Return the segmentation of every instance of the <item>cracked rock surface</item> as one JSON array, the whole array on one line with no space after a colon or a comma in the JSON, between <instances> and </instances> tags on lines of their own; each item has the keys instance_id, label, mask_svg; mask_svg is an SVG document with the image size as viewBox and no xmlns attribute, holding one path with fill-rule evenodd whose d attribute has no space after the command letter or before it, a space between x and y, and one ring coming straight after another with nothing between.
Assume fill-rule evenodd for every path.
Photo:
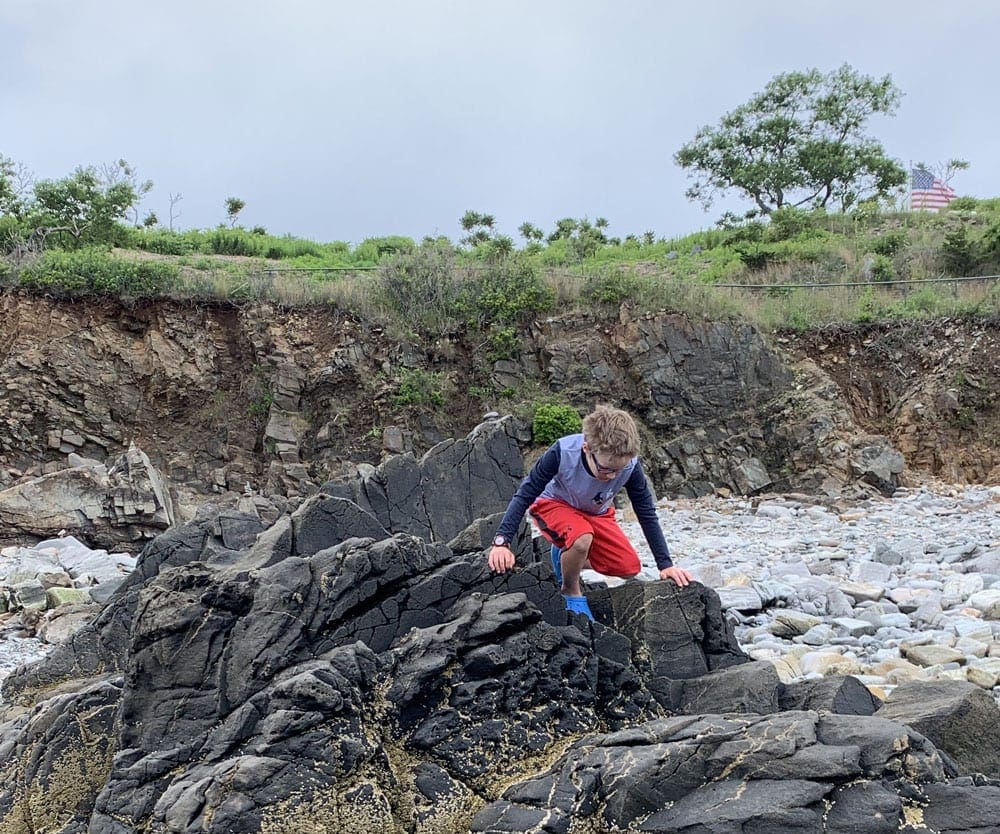
<instances>
[{"instance_id":1,"label":"cracked rock surface","mask_svg":"<svg viewBox=\"0 0 1000 834\"><path fill-rule=\"evenodd\" d=\"M398 493L388 477L382 493L353 484L333 486L265 529L255 518L206 509L196 520L154 538L97 618L47 657L4 680L0 749L0 832L76 834L310 832L513 832L638 831L713 834L780 832L928 831L985 834L1000 816L1000 782L962 767L913 727L882 715L846 681L791 690L777 680L772 666L742 654L715 592L697 583L681 589L666 581L587 588L597 623L567 613L552 578L547 553L521 531L518 570L498 577L487 569L483 549L493 529L470 504L453 506L446 521L427 516L428 490L438 489L432 471L412 468L412 457L400 467L419 476ZM461 460L484 455L485 438L470 435ZM515 483L500 483L497 466L482 477L507 491ZM380 504L372 495L398 496Z\"/></svg>"}]
</instances>

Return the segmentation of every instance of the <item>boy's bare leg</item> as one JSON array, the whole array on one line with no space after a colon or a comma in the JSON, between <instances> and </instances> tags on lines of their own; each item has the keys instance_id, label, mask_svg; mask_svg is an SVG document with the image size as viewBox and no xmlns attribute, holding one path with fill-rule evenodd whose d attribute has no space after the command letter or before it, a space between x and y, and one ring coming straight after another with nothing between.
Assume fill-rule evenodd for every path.
<instances>
[{"instance_id":1,"label":"boy's bare leg","mask_svg":"<svg viewBox=\"0 0 1000 834\"><path fill-rule=\"evenodd\" d=\"M580 582L580 574L588 559L589 553L593 540L593 534L584 534L576 539L572 546L562 551L561 561L563 576L562 593L571 596L583 596Z\"/></svg>"}]
</instances>

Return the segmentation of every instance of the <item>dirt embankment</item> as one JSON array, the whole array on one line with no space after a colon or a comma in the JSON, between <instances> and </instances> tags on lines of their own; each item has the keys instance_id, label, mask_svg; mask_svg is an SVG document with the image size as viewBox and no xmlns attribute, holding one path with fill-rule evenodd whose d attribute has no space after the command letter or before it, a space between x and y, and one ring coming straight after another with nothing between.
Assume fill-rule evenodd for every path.
<instances>
[{"instance_id":1,"label":"dirt embankment","mask_svg":"<svg viewBox=\"0 0 1000 834\"><path fill-rule=\"evenodd\" d=\"M833 327L802 333L782 333L776 341L794 360L808 358L817 364L838 386L858 425L869 432L886 435L905 456L908 468L917 476L932 476L948 482L1000 482L1000 323L996 320L946 320L906 321L874 325Z\"/></svg>"},{"instance_id":2,"label":"dirt embankment","mask_svg":"<svg viewBox=\"0 0 1000 834\"><path fill-rule=\"evenodd\" d=\"M1000 324L996 321L943 321L850 327L765 336L725 323L692 322L670 314L598 319L576 315L534 323L521 334L521 356L497 358L478 340L461 333L426 340L324 309L288 310L271 306L161 302L128 306L112 301L68 301L8 292L0 295L0 490L20 479L65 467L70 453L105 461L136 441L169 482L202 494L246 489L291 496L394 451L422 453L442 439L464 437L490 410L530 417L537 402L568 401L584 412L599 400L621 403L643 420L656 484L664 494L701 494L721 485L745 492L744 480L766 483L768 474L794 488L794 451L775 445L768 426L792 418L800 428L778 435L801 439L812 433L809 415L793 412L819 403L788 398L790 382L806 365L834 414L835 430L887 436L902 454L914 480L933 477L954 482L1000 481Z\"/></svg>"}]
</instances>

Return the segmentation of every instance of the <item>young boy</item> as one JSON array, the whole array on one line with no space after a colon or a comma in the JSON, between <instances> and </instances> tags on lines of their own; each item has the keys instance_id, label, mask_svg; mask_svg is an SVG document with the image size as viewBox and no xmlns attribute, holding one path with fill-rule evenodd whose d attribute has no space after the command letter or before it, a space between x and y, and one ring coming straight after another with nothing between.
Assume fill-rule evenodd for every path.
<instances>
[{"instance_id":1,"label":"young boy","mask_svg":"<svg viewBox=\"0 0 1000 834\"><path fill-rule=\"evenodd\" d=\"M641 569L639 557L615 519L613 498L624 486L658 567L660 579L671 579L683 587L693 579L687 571L673 565L655 510L654 498L638 458L640 442L634 419L624 411L601 404L583 420L583 433L563 437L550 447L519 486L502 519L488 557L489 567L500 574L513 567L516 559L509 546L527 509L543 536L562 552L552 551L558 579L561 566L563 596L568 610L593 618L580 584L580 571L586 566L605 575L628 578L637 575Z\"/></svg>"}]
</instances>

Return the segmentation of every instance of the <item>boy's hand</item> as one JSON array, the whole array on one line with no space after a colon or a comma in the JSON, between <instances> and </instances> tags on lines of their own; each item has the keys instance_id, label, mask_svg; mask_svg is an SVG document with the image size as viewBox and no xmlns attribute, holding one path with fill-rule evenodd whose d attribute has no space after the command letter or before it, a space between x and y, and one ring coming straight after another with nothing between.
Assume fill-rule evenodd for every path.
<instances>
[{"instance_id":1,"label":"boy's hand","mask_svg":"<svg viewBox=\"0 0 1000 834\"><path fill-rule=\"evenodd\" d=\"M493 546L489 552L488 561L489 567L494 571L498 573L502 573L514 567L515 563L515 555L508 547L502 546Z\"/></svg>"},{"instance_id":2,"label":"boy's hand","mask_svg":"<svg viewBox=\"0 0 1000 834\"><path fill-rule=\"evenodd\" d=\"M682 568L676 566L672 566L667 568L661 569L659 575L661 580L667 579L671 579L679 586L683 587L688 585L694 578L689 572Z\"/></svg>"}]
</instances>

